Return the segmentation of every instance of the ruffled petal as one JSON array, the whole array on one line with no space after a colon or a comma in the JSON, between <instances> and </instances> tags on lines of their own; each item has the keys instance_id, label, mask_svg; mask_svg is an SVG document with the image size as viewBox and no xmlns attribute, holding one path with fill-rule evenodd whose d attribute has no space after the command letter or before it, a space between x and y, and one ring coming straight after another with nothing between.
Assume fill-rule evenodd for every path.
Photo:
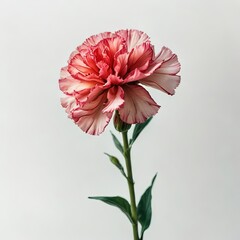
<instances>
[{"instance_id":1,"label":"ruffled petal","mask_svg":"<svg viewBox=\"0 0 240 240\"><path fill-rule=\"evenodd\" d=\"M78 92L76 92L75 91L74 96L79 106L81 107L87 102L89 95L92 91L95 88L87 88L82 90Z\"/></svg>"},{"instance_id":2,"label":"ruffled petal","mask_svg":"<svg viewBox=\"0 0 240 240\"><path fill-rule=\"evenodd\" d=\"M81 87L81 83L80 81L73 78L67 70L67 67L62 67L60 75L61 79L59 79L59 86L60 90L67 94L71 94L77 89L81 90L80 89Z\"/></svg>"},{"instance_id":3,"label":"ruffled petal","mask_svg":"<svg viewBox=\"0 0 240 240\"><path fill-rule=\"evenodd\" d=\"M60 73L60 77L61 79L66 78L67 78L71 77L70 73L68 71L68 66L64 66L66 67L62 67Z\"/></svg>"},{"instance_id":4,"label":"ruffled petal","mask_svg":"<svg viewBox=\"0 0 240 240\"><path fill-rule=\"evenodd\" d=\"M61 75L60 73L61 79L59 79L59 86L60 90L66 94L70 95L76 92L83 91L81 90L93 88L96 84L96 82L92 81L85 81L73 78L68 71L68 67L65 67L61 69Z\"/></svg>"},{"instance_id":5,"label":"ruffled petal","mask_svg":"<svg viewBox=\"0 0 240 240\"><path fill-rule=\"evenodd\" d=\"M173 75L178 73L179 72L181 67L177 57L177 55L173 54L171 50L165 47L163 47L161 51L157 57L156 58L154 62L162 62L162 63L157 71L159 73L165 74L169 74Z\"/></svg>"},{"instance_id":6,"label":"ruffled petal","mask_svg":"<svg viewBox=\"0 0 240 240\"><path fill-rule=\"evenodd\" d=\"M107 63L103 61L99 61L97 64L97 65L99 69L99 75L102 79L106 79L112 72L112 70L109 65L108 63L107 65Z\"/></svg>"},{"instance_id":7,"label":"ruffled petal","mask_svg":"<svg viewBox=\"0 0 240 240\"><path fill-rule=\"evenodd\" d=\"M107 104L103 110L104 114L106 112L112 112L116 110L117 110L123 106L124 102L124 93L123 89L119 86L114 86L108 90L107 97L108 101Z\"/></svg>"},{"instance_id":8,"label":"ruffled petal","mask_svg":"<svg viewBox=\"0 0 240 240\"><path fill-rule=\"evenodd\" d=\"M80 108L80 107L77 109L72 113L72 117L76 124L85 132L92 135L98 135L103 132L105 128L108 124L111 118L112 114L111 112L107 112L103 113L103 107L107 99L107 94L106 92L102 92L102 88L95 88L89 95L87 100L84 105Z\"/></svg>"},{"instance_id":9,"label":"ruffled petal","mask_svg":"<svg viewBox=\"0 0 240 240\"><path fill-rule=\"evenodd\" d=\"M85 64L83 57L79 53L74 56L73 56L69 62L69 64L68 71L69 71L71 75L76 75L77 73L81 73L82 75L86 75L94 73L97 74L98 72L96 70Z\"/></svg>"},{"instance_id":10,"label":"ruffled petal","mask_svg":"<svg viewBox=\"0 0 240 240\"><path fill-rule=\"evenodd\" d=\"M82 83L78 80L71 78L67 79L67 78L63 79L60 79L59 82L59 86L61 91L67 94L71 94L75 92L76 91L81 91L82 89L92 87L90 84L91 83Z\"/></svg>"},{"instance_id":11,"label":"ruffled petal","mask_svg":"<svg viewBox=\"0 0 240 240\"><path fill-rule=\"evenodd\" d=\"M157 68L157 71L158 73L167 74L175 75L176 74L179 72L181 67L179 61L178 63L178 59L176 55L174 53L170 59L162 63L162 64L158 70Z\"/></svg>"},{"instance_id":12,"label":"ruffled petal","mask_svg":"<svg viewBox=\"0 0 240 240\"><path fill-rule=\"evenodd\" d=\"M67 96L62 98L61 99L61 104L63 108L65 108L66 113L67 113L69 118L71 118L72 114L72 111L74 111L74 109L78 108L78 105L76 100L74 96Z\"/></svg>"},{"instance_id":13,"label":"ruffled petal","mask_svg":"<svg viewBox=\"0 0 240 240\"><path fill-rule=\"evenodd\" d=\"M82 59L85 64L90 68L92 69L92 72L97 74L99 71L99 69L97 65L95 56L90 48L89 50L86 54L82 55Z\"/></svg>"},{"instance_id":14,"label":"ruffled petal","mask_svg":"<svg viewBox=\"0 0 240 240\"><path fill-rule=\"evenodd\" d=\"M176 55L172 53L172 52L169 48L163 47L161 51L155 59L153 64L156 64L154 68L159 67L152 74L147 77L142 79L139 81L140 83L160 90L170 95L174 95L176 87L179 85L180 81L180 76L176 75L180 70L180 64Z\"/></svg>"},{"instance_id":15,"label":"ruffled petal","mask_svg":"<svg viewBox=\"0 0 240 240\"><path fill-rule=\"evenodd\" d=\"M146 74L142 72L138 69L134 69L136 70L131 71L126 77L124 80L124 83L127 83L137 81L141 79L145 78L150 75L148 74Z\"/></svg>"},{"instance_id":16,"label":"ruffled petal","mask_svg":"<svg viewBox=\"0 0 240 240\"><path fill-rule=\"evenodd\" d=\"M80 52L81 51L84 49L88 49L89 47L96 46L102 39L114 37L116 35L113 33L109 32L105 32L103 33L99 33L101 34L94 35L85 40L85 41L82 45L77 48Z\"/></svg>"},{"instance_id":17,"label":"ruffled petal","mask_svg":"<svg viewBox=\"0 0 240 240\"><path fill-rule=\"evenodd\" d=\"M83 61L79 59L79 62L76 58L79 58L77 57L76 56L75 59L69 61L69 65L67 66L67 70L69 74L70 74L72 78L82 81L87 81L91 82L95 84L103 84L103 81L99 75L99 73L96 73L87 66ZM83 65L78 65L79 63Z\"/></svg>"},{"instance_id":18,"label":"ruffled petal","mask_svg":"<svg viewBox=\"0 0 240 240\"><path fill-rule=\"evenodd\" d=\"M180 81L180 76L176 75L173 75L161 74L156 71L155 73L148 77L139 81L142 84L155 88L164 92L170 95L174 95L176 87L179 85Z\"/></svg>"},{"instance_id":19,"label":"ruffled petal","mask_svg":"<svg viewBox=\"0 0 240 240\"><path fill-rule=\"evenodd\" d=\"M160 52L156 57L156 60L161 61L165 61L171 58L173 54L171 50L170 49L166 47L162 47L161 51Z\"/></svg>"},{"instance_id":20,"label":"ruffled petal","mask_svg":"<svg viewBox=\"0 0 240 240\"><path fill-rule=\"evenodd\" d=\"M128 56L129 54L125 52L125 53L120 54L115 58L114 65L114 70L117 76L124 77L124 76L127 72L128 68L127 62L128 64Z\"/></svg>"},{"instance_id":21,"label":"ruffled petal","mask_svg":"<svg viewBox=\"0 0 240 240\"><path fill-rule=\"evenodd\" d=\"M136 48L132 49L131 53L129 54L128 63L128 70L129 72L137 68L138 70L143 71L147 69L151 60L152 60L153 54L153 49L149 42L136 46Z\"/></svg>"},{"instance_id":22,"label":"ruffled petal","mask_svg":"<svg viewBox=\"0 0 240 240\"><path fill-rule=\"evenodd\" d=\"M128 52L131 52L132 49L141 44L145 42L149 42L149 38L148 35L141 31L132 29L130 30L121 30L116 32L116 34L120 36L126 40L126 44L127 46Z\"/></svg>"},{"instance_id":23,"label":"ruffled petal","mask_svg":"<svg viewBox=\"0 0 240 240\"><path fill-rule=\"evenodd\" d=\"M123 38L117 36L117 37L105 39L101 41L105 47L107 47L109 52L109 56L110 54L113 58L115 54L120 51L125 47L125 43Z\"/></svg>"},{"instance_id":24,"label":"ruffled petal","mask_svg":"<svg viewBox=\"0 0 240 240\"><path fill-rule=\"evenodd\" d=\"M111 75L113 74L110 75L107 77L106 82L103 87L105 88L103 89L109 88L115 85L120 85L125 82L124 81L122 78L121 78L115 75Z\"/></svg>"},{"instance_id":25,"label":"ruffled petal","mask_svg":"<svg viewBox=\"0 0 240 240\"><path fill-rule=\"evenodd\" d=\"M158 110L160 107L151 97L149 93L142 87L138 85L125 85L123 86L124 94L124 105L123 107L119 109L120 118L125 122L129 124L143 123L144 122L150 117L154 115L158 112Z\"/></svg>"}]
</instances>

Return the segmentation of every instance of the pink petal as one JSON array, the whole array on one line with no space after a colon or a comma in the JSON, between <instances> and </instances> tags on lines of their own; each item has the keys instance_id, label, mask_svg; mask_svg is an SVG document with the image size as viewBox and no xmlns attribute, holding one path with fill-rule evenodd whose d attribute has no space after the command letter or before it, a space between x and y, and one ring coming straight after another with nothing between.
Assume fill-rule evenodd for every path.
<instances>
[{"instance_id":1,"label":"pink petal","mask_svg":"<svg viewBox=\"0 0 240 240\"><path fill-rule=\"evenodd\" d=\"M86 89L94 87L96 83L95 82L83 81L76 79L74 79L71 75L67 74L64 74L64 72L62 72L61 76L66 76L66 78L62 78L59 80L59 84L60 90L66 94L73 94L74 92L78 92L84 89Z\"/></svg>"},{"instance_id":2,"label":"pink petal","mask_svg":"<svg viewBox=\"0 0 240 240\"><path fill-rule=\"evenodd\" d=\"M60 77L62 78L59 81L59 86L61 91L68 94L72 94L76 89L81 88L81 83L80 81L73 78L67 70L68 67L63 67L61 70Z\"/></svg>"},{"instance_id":3,"label":"pink petal","mask_svg":"<svg viewBox=\"0 0 240 240\"><path fill-rule=\"evenodd\" d=\"M130 54L126 53L121 53L123 54L118 55L115 60L114 65L114 70L116 74L117 75L121 77L122 77L127 73L128 65L127 66L128 59L128 55Z\"/></svg>"},{"instance_id":4,"label":"pink petal","mask_svg":"<svg viewBox=\"0 0 240 240\"><path fill-rule=\"evenodd\" d=\"M97 65L94 65L94 56L90 56L84 57L77 51L76 51L71 54L68 64L69 63L67 70L69 73L73 78L85 81L90 81L95 83L103 83L103 81L100 77L98 72L99 72ZM89 51L88 49L88 54L90 54ZM89 66L86 64L90 64Z\"/></svg>"},{"instance_id":5,"label":"pink petal","mask_svg":"<svg viewBox=\"0 0 240 240\"><path fill-rule=\"evenodd\" d=\"M101 42L97 44L97 45L93 50L94 55L97 63L102 61L103 62L104 62L110 66L113 60L109 54L109 50L108 47L103 44L103 39Z\"/></svg>"},{"instance_id":6,"label":"pink petal","mask_svg":"<svg viewBox=\"0 0 240 240\"><path fill-rule=\"evenodd\" d=\"M134 48L139 45L145 42L149 42L149 38L147 34L146 34L141 31L132 29L130 30L121 30L116 32L116 34L120 36L126 40L127 47L129 52Z\"/></svg>"},{"instance_id":7,"label":"pink petal","mask_svg":"<svg viewBox=\"0 0 240 240\"><path fill-rule=\"evenodd\" d=\"M82 45L78 47L78 50L81 51L83 49L87 49L92 46L96 46L101 40L106 38L110 38L114 36L115 36L115 34L110 32L105 32L103 33L99 33L101 34L94 35L85 40L85 41Z\"/></svg>"},{"instance_id":8,"label":"pink petal","mask_svg":"<svg viewBox=\"0 0 240 240\"><path fill-rule=\"evenodd\" d=\"M86 89L82 90L80 92L74 93L65 97L61 98L61 104L63 108L66 108L66 112L67 112L69 117L72 118L72 112L73 112L77 109L78 109L83 106L85 102L86 102L91 91L91 89Z\"/></svg>"},{"instance_id":9,"label":"pink petal","mask_svg":"<svg viewBox=\"0 0 240 240\"><path fill-rule=\"evenodd\" d=\"M162 64L158 70L157 68L157 71L158 73L167 74L175 75L176 74L180 71L180 66L181 68L179 61L178 63L178 59L176 55L174 53L170 59L162 63Z\"/></svg>"},{"instance_id":10,"label":"pink petal","mask_svg":"<svg viewBox=\"0 0 240 240\"><path fill-rule=\"evenodd\" d=\"M68 66L66 66L62 68L61 67L60 76L61 79L71 77L70 73L68 71Z\"/></svg>"},{"instance_id":11,"label":"pink petal","mask_svg":"<svg viewBox=\"0 0 240 240\"><path fill-rule=\"evenodd\" d=\"M94 54L91 50L90 48L89 51L89 52L83 55L82 58L85 64L92 69L94 73L98 73L99 71L98 66L97 68L96 57L95 58Z\"/></svg>"},{"instance_id":12,"label":"pink petal","mask_svg":"<svg viewBox=\"0 0 240 240\"><path fill-rule=\"evenodd\" d=\"M120 116L123 121L130 124L141 123L145 122L148 118L154 115L158 112L158 110L160 107L151 97L149 93L142 87L138 85L132 85L128 84L123 86L124 94L124 100L125 102L123 108L120 108L119 111Z\"/></svg>"},{"instance_id":13,"label":"pink petal","mask_svg":"<svg viewBox=\"0 0 240 240\"><path fill-rule=\"evenodd\" d=\"M155 73L148 77L140 80L139 82L144 85L152 87L162 91L170 95L174 95L176 87L179 85L180 81L180 76L176 75L159 74L157 71Z\"/></svg>"},{"instance_id":14,"label":"pink petal","mask_svg":"<svg viewBox=\"0 0 240 240\"><path fill-rule=\"evenodd\" d=\"M97 64L97 65L99 69L99 75L102 79L106 79L112 72L112 70L109 65L105 62L103 61L99 61Z\"/></svg>"},{"instance_id":15,"label":"pink petal","mask_svg":"<svg viewBox=\"0 0 240 240\"><path fill-rule=\"evenodd\" d=\"M153 58L152 62L150 63L148 68L144 71L145 76L149 76L154 72L157 70L159 73L174 74L175 74L180 71L180 63L179 63L176 55L172 53L173 52L169 49L165 47L163 47L161 51L157 56Z\"/></svg>"},{"instance_id":16,"label":"pink petal","mask_svg":"<svg viewBox=\"0 0 240 240\"><path fill-rule=\"evenodd\" d=\"M106 106L103 110L103 113L108 112L112 112L119 109L119 108L123 106L124 102L124 93L123 89L119 86L114 86L108 90L107 97L108 101Z\"/></svg>"},{"instance_id":17,"label":"pink petal","mask_svg":"<svg viewBox=\"0 0 240 240\"><path fill-rule=\"evenodd\" d=\"M125 43L123 38L116 36L118 37L110 38L106 39L102 41L104 45L108 47L109 53L112 57L113 56L118 52L122 50L125 46L124 43Z\"/></svg>"},{"instance_id":18,"label":"pink petal","mask_svg":"<svg viewBox=\"0 0 240 240\"><path fill-rule=\"evenodd\" d=\"M126 83L136 81L138 81L147 77L154 73L162 64L163 62L163 60L159 58L154 58L154 60L152 60L153 56L154 53L153 48L149 43L145 43L132 50L133 54L137 48L141 48L142 52L140 51L138 55L140 59L138 61L138 66L140 68L136 68L127 75L124 81ZM140 64L142 64L142 67L140 67ZM137 65L133 65L131 68L134 66L137 66ZM145 65L144 63L145 61Z\"/></svg>"},{"instance_id":19,"label":"pink petal","mask_svg":"<svg viewBox=\"0 0 240 240\"><path fill-rule=\"evenodd\" d=\"M76 109L72 114L72 117L76 124L85 132L94 135L98 135L103 132L105 128L108 124L111 118L112 114L113 113L107 112L103 113L103 106L107 99L107 94L106 92L102 92L101 88L95 88L89 95L89 96L86 102L83 106L84 107Z\"/></svg>"},{"instance_id":20,"label":"pink petal","mask_svg":"<svg viewBox=\"0 0 240 240\"><path fill-rule=\"evenodd\" d=\"M120 85L124 82L123 79L115 75L111 75L113 74L110 75L107 77L107 81L104 86L104 89L112 87L114 85Z\"/></svg>"},{"instance_id":21,"label":"pink petal","mask_svg":"<svg viewBox=\"0 0 240 240\"><path fill-rule=\"evenodd\" d=\"M66 96L68 97L61 98L61 104L63 108L66 108L66 113L68 113L68 117L72 118L71 117L71 114L73 110L77 108L78 106L77 102L74 96Z\"/></svg>"},{"instance_id":22,"label":"pink petal","mask_svg":"<svg viewBox=\"0 0 240 240\"><path fill-rule=\"evenodd\" d=\"M125 47L123 39L118 36L117 37L105 39L101 40L96 46L94 52L96 59L97 62L104 62L112 69L113 65L114 67L114 62L117 55L118 55L122 52Z\"/></svg>"},{"instance_id":23,"label":"pink petal","mask_svg":"<svg viewBox=\"0 0 240 240\"><path fill-rule=\"evenodd\" d=\"M169 49L165 47L163 47L161 51L157 57L156 58L155 62L162 62L159 69L157 71L158 73L169 74L177 74L180 70L180 64L176 55L172 53L173 52Z\"/></svg>"},{"instance_id":24,"label":"pink petal","mask_svg":"<svg viewBox=\"0 0 240 240\"><path fill-rule=\"evenodd\" d=\"M85 104L88 99L89 95L91 92L92 90L93 92L93 88L87 88L82 90L78 92L76 92L75 91L74 96L79 106L81 107Z\"/></svg>"},{"instance_id":25,"label":"pink petal","mask_svg":"<svg viewBox=\"0 0 240 240\"><path fill-rule=\"evenodd\" d=\"M99 85L99 84L102 85L104 84L104 80L98 75L94 74L85 75L85 76L79 73L79 74L76 75L76 78L81 80L83 81L87 81L92 82Z\"/></svg>"},{"instance_id":26,"label":"pink petal","mask_svg":"<svg viewBox=\"0 0 240 240\"><path fill-rule=\"evenodd\" d=\"M137 46L133 49L129 55L128 62L128 72L137 68L138 70L142 71L146 70L149 65L150 60L152 60L153 52L152 46L148 42Z\"/></svg>"},{"instance_id":27,"label":"pink petal","mask_svg":"<svg viewBox=\"0 0 240 240\"><path fill-rule=\"evenodd\" d=\"M158 61L164 61L168 60L172 57L173 53L172 52L169 48L165 47L162 47L161 51L160 52L156 57L157 60L158 58Z\"/></svg>"},{"instance_id":28,"label":"pink petal","mask_svg":"<svg viewBox=\"0 0 240 240\"><path fill-rule=\"evenodd\" d=\"M126 77L124 80L124 83L127 83L137 81L141 79L145 78L149 75L142 72L138 69L134 69L136 70L131 71Z\"/></svg>"},{"instance_id":29,"label":"pink petal","mask_svg":"<svg viewBox=\"0 0 240 240\"><path fill-rule=\"evenodd\" d=\"M97 74L99 72L92 68L90 66L86 65L82 56L78 53L74 57L73 56L69 62L69 66L68 71L72 74L70 75L75 75L80 72L81 74L85 75L93 73Z\"/></svg>"},{"instance_id":30,"label":"pink petal","mask_svg":"<svg viewBox=\"0 0 240 240\"><path fill-rule=\"evenodd\" d=\"M91 81L90 82L88 78L85 82L86 78L82 77L85 80L81 80L73 78L68 71L68 67L65 67L61 69L61 79L59 80L59 84L60 90L66 94L73 94L74 92L78 92L83 90L84 89L88 89L93 88L99 80L98 78L96 83L96 81L95 79Z\"/></svg>"},{"instance_id":31,"label":"pink petal","mask_svg":"<svg viewBox=\"0 0 240 240\"><path fill-rule=\"evenodd\" d=\"M142 79L139 81L140 83L160 90L168 94L173 95L175 92L176 87L179 85L180 81L180 76L175 75L180 71L180 64L176 55L172 53L172 52L169 48L163 47L161 51L155 59L152 65L156 64L153 69L155 69L154 73L147 77ZM156 69L156 65L158 68Z\"/></svg>"}]
</instances>

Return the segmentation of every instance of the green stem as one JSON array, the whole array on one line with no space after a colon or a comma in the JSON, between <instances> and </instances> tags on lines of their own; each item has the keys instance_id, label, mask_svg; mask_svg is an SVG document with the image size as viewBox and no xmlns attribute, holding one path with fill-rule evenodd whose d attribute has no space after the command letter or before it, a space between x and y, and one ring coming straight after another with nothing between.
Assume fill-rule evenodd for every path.
<instances>
[{"instance_id":1,"label":"green stem","mask_svg":"<svg viewBox=\"0 0 240 240\"><path fill-rule=\"evenodd\" d=\"M127 175L129 192L130 196L131 212L133 221L132 225L133 231L134 240L139 240L138 231L138 227L137 210L135 196L134 184L132 171L131 160L130 150L129 146L128 139L127 131L123 132L122 131L123 144L124 150L124 154L127 171Z\"/></svg>"}]
</instances>

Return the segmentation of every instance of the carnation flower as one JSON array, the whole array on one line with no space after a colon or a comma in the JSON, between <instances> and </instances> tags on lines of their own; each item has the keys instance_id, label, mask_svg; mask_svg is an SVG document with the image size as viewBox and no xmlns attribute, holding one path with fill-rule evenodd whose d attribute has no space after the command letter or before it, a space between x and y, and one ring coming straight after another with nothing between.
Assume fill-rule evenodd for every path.
<instances>
[{"instance_id":1,"label":"carnation flower","mask_svg":"<svg viewBox=\"0 0 240 240\"><path fill-rule=\"evenodd\" d=\"M180 78L177 74L180 70L180 64L177 57L170 49L163 47L159 54L155 55L154 48L146 34L137 30L121 30L114 33L107 32L96 35L90 37L71 54L67 66L61 69L61 77L59 81L60 90L67 96L61 99L61 104L65 108L68 115L84 132L94 135L98 135L103 132L105 128L108 124L115 110L117 110L122 121L129 124L143 123L150 117L156 114L160 107L152 98L148 92L142 85L149 86L171 95L175 94L175 88L180 84Z\"/></svg>"}]
</instances>

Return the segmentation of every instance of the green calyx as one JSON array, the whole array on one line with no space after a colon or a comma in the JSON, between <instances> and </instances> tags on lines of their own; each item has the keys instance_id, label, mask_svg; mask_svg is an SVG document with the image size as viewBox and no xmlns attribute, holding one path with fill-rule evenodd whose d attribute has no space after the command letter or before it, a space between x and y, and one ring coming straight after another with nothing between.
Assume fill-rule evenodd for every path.
<instances>
[{"instance_id":1,"label":"green calyx","mask_svg":"<svg viewBox=\"0 0 240 240\"><path fill-rule=\"evenodd\" d=\"M118 111L115 111L114 120L114 125L115 129L119 132L124 132L128 131L131 127L131 124L126 123L121 120L120 116Z\"/></svg>"}]
</instances>

